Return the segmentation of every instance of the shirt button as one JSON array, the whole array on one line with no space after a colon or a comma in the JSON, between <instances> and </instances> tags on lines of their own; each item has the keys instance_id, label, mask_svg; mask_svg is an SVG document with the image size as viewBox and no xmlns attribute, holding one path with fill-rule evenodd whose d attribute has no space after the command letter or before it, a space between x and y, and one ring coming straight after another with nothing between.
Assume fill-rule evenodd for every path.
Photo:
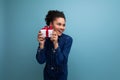
<instances>
[{"instance_id":1,"label":"shirt button","mask_svg":"<svg viewBox=\"0 0 120 80\"><path fill-rule=\"evenodd\" d=\"M54 70L54 67L51 67L51 70Z\"/></svg>"}]
</instances>

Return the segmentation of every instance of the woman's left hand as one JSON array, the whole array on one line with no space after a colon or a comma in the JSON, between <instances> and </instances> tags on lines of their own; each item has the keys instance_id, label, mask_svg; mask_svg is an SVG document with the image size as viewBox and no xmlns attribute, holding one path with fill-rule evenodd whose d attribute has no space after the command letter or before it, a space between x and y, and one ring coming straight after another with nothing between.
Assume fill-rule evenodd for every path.
<instances>
[{"instance_id":1,"label":"woman's left hand","mask_svg":"<svg viewBox=\"0 0 120 80\"><path fill-rule=\"evenodd\" d=\"M54 32L53 30L52 34L51 38L50 38L54 45L55 50L58 46L58 36L55 30Z\"/></svg>"}]
</instances>

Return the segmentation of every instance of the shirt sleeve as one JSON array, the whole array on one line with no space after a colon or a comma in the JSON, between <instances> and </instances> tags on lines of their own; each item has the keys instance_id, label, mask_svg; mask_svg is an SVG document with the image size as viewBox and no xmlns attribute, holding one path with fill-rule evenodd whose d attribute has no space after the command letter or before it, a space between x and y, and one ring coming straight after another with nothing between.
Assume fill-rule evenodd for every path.
<instances>
[{"instance_id":1,"label":"shirt sleeve","mask_svg":"<svg viewBox=\"0 0 120 80\"><path fill-rule=\"evenodd\" d=\"M38 62L38 63L42 64L45 63L46 59L45 52L46 54L46 47L45 47L42 49L40 49L39 45L40 47L40 42L37 50L36 59Z\"/></svg>"},{"instance_id":2,"label":"shirt sleeve","mask_svg":"<svg viewBox=\"0 0 120 80\"><path fill-rule=\"evenodd\" d=\"M67 64L68 58L69 53L72 45L73 40L72 37L68 37L66 40L65 44L62 50L59 46L56 50L55 48L56 59L56 63L59 65L65 63L63 64Z\"/></svg>"}]
</instances>

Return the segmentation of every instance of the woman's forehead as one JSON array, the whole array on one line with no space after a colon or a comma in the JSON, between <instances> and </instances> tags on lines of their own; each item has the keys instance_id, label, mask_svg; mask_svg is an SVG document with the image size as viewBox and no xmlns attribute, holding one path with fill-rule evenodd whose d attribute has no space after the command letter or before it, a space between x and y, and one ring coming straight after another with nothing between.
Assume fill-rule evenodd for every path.
<instances>
[{"instance_id":1,"label":"woman's forehead","mask_svg":"<svg viewBox=\"0 0 120 80\"><path fill-rule=\"evenodd\" d=\"M57 18L53 21L59 22L64 24L65 23L65 19L60 17L58 18Z\"/></svg>"}]
</instances>

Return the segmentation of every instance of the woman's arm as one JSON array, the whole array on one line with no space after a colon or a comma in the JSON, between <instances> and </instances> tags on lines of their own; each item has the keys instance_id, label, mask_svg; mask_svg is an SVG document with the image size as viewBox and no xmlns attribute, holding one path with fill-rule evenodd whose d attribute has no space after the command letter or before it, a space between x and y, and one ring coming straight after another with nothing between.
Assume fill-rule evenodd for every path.
<instances>
[{"instance_id":1,"label":"woman's arm","mask_svg":"<svg viewBox=\"0 0 120 80\"><path fill-rule=\"evenodd\" d=\"M57 49L55 49L56 60L56 63L59 65L64 63L65 64L66 64L68 60L68 56L72 45L73 40L72 37L67 37L65 44L62 50L59 46L59 44Z\"/></svg>"},{"instance_id":2,"label":"woman's arm","mask_svg":"<svg viewBox=\"0 0 120 80\"><path fill-rule=\"evenodd\" d=\"M46 47L45 47L41 49L40 46L40 42L37 50L36 58L38 62L38 63L42 64L45 63L46 59L45 52L46 54Z\"/></svg>"}]
</instances>

